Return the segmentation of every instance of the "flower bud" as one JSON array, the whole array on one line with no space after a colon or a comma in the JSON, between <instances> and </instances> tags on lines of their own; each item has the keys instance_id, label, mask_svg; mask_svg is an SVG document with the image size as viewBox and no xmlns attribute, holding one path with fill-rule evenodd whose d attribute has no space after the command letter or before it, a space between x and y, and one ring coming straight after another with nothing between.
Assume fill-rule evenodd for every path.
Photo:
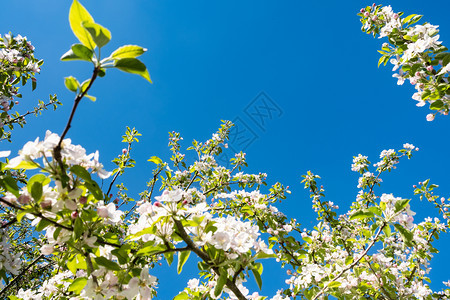
<instances>
[{"instance_id":1,"label":"flower bud","mask_svg":"<svg viewBox=\"0 0 450 300\"><path fill-rule=\"evenodd\" d=\"M41 201L40 205L43 209L47 209L51 208L52 204L51 200L45 200Z\"/></svg>"},{"instance_id":2,"label":"flower bud","mask_svg":"<svg viewBox=\"0 0 450 300\"><path fill-rule=\"evenodd\" d=\"M128 150L127 152L127 149L123 148L125 149L122 149L122 152L124 155L127 154Z\"/></svg>"},{"instance_id":3,"label":"flower bud","mask_svg":"<svg viewBox=\"0 0 450 300\"><path fill-rule=\"evenodd\" d=\"M370 13L369 12L365 12L364 15L365 17L369 17Z\"/></svg>"},{"instance_id":4,"label":"flower bud","mask_svg":"<svg viewBox=\"0 0 450 300\"><path fill-rule=\"evenodd\" d=\"M360 10L361 13L364 13L365 11L364 7L363 9L362 7Z\"/></svg>"},{"instance_id":5,"label":"flower bud","mask_svg":"<svg viewBox=\"0 0 450 300\"><path fill-rule=\"evenodd\" d=\"M435 119L435 115L433 114L429 114L426 116L426 120L429 121L433 121Z\"/></svg>"},{"instance_id":6,"label":"flower bud","mask_svg":"<svg viewBox=\"0 0 450 300\"><path fill-rule=\"evenodd\" d=\"M157 207L162 207L162 204L159 202L157 201L153 204Z\"/></svg>"},{"instance_id":7,"label":"flower bud","mask_svg":"<svg viewBox=\"0 0 450 300\"><path fill-rule=\"evenodd\" d=\"M421 74L418 70L415 74L416 77L420 77L421 75Z\"/></svg>"},{"instance_id":8,"label":"flower bud","mask_svg":"<svg viewBox=\"0 0 450 300\"><path fill-rule=\"evenodd\" d=\"M431 66L428 66L426 67L427 71L432 72L434 68L432 67L434 66L429 65Z\"/></svg>"},{"instance_id":9,"label":"flower bud","mask_svg":"<svg viewBox=\"0 0 450 300\"><path fill-rule=\"evenodd\" d=\"M374 22L379 18L376 16L374 16L372 19L373 23Z\"/></svg>"},{"instance_id":10,"label":"flower bud","mask_svg":"<svg viewBox=\"0 0 450 300\"><path fill-rule=\"evenodd\" d=\"M31 200L30 196L26 195L20 195L18 199L18 202L23 205L29 204Z\"/></svg>"},{"instance_id":11,"label":"flower bud","mask_svg":"<svg viewBox=\"0 0 450 300\"><path fill-rule=\"evenodd\" d=\"M71 214L71 218L74 219L76 219L79 215L80 214L76 211L73 211Z\"/></svg>"},{"instance_id":12,"label":"flower bud","mask_svg":"<svg viewBox=\"0 0 450 300\"><path fill-rule=\"evenodd\" d=\"M79 203L82 204L86 204L87 202L87 197L82 196L82 197L79 198Z\"/></svg>"},{"instance_id":13,"label":"flower bud","mask_svg":"<svg viewBox=\"0 0 450 300\"><path fill-rule=\"evenodd\" d=\"M399 17L399 16L396 12L393 16L394 19L398 19Z\"/></svg>"}]
</instances>

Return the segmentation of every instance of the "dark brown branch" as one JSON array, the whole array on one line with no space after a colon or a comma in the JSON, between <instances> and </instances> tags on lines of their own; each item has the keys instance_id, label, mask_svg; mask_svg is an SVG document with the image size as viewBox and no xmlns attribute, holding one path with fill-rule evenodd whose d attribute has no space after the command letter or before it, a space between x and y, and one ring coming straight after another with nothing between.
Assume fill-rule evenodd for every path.
<instances>
[{"instance_id":1,"label":"dark brown branch","mask_svg":"<svg viewBox=\"0 0 450 300\"><path fill-rule=\"evenodd\" d=\"M73 107L67 123L65 128L61 136L58 144L54 149L54 157L57 161L61 167L61 171L64 171L64 165L62 161L61 152L62 148L61 147L63 141L67 133L71 127L71 124L77 108L81 100L87 93L91 87L96 78L97 78L99 70L99 67L95 67L91 78L89 84L83 92L77 95L77 97L75 98Z\"/></svg>"},{"instance_id":2,"label":"dark brown branch","mask_svg":"<svg viewBox=\"0 0 450 300\"><path fill-rule=\"evenodd\" d=\"M17 222L17 219L14 217L13 219L6 223L1 226L0 229L3 229L9 227L11 225L12 225Z\"/></svg>"}]
</instances>

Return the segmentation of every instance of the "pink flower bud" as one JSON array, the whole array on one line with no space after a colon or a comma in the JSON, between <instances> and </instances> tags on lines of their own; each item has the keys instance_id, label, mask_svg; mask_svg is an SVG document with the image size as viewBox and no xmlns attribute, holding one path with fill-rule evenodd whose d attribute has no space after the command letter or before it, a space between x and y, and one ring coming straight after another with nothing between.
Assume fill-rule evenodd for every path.
<instances>
[{"instance_id":1,"label":"pink flower bud","mask_svg":"<svg viewBox=\"0 0 450 300\"><path fill-rule=\"evenodd\" d=\"M43 209L46 209L51 208L52 204L51 200L43 200L40 204Z\"/></svg>"},{"instance_id":2,"label":"pink flower bud","mask_svg":"<svg viewBox=\"0 0 450 300\"><path fill-rule=\"evenodd\" d=\"M418 70L415 74L416 77L420 77L421 75L421 74Z\"/></svg>"},{"instance_id":3,"label":"pink flower bud","mask_svg":"<svg viewBox=\"0 0 450 300\"><path fill-rule=\"evenodd\" d=\"M117 198L116 197L113 201L113 203L118 204L119 203L119 199Z\"/></svg>"},{"instance_id":4,"label":"pink flower bud","mask_svg":"<svg viewBox=\"0 0 450 300\"><path fill-rule=\"evenodd\" d=\"M19 101L15 101L15 104L18 105L19 103Z\"/></svg>"},{"instance_id":5,"label":"pink flower bud","mask_svg":"<svg viewBox=\"0 0 450 300\"><path fill-rule=\"evenodd\" d=\"M128 150L127 152L127 149L122 149L122 153L125 154L127 154Z\"/></svg>"},{"instance_id":6,"label":"pink flower bud","mask_svg":"<svg viewBox=\"0 0 450 300\"><path fill-rule=\"evenodd\" d=\"M79 215L77 211L73 211L71 214L71 218L73 219L76 219Z\"/></svg>"},{"instance_id":7,"label":"pink flower bud","mask_svg":"<svg viewBox=\"0 0 450 300\"><path fill-rule=\"evenodd\" d=\"M369 17L370 13L369 12L365 12L364 15L365 17Z\"/></svg>"},{"instance_id":8,"label":"pink flower bud","mask_svg":"<svg viewBox=\"0 0 450 300\"><path fill-rule=\"evenodd\" d=\"M18 202L23 205L25 205L29 203L30 203L31 198L27 195L20 195L19 199L18 197Z\"/></svg>"},{"instance_id":9,"label":"pink flower bud","mask_svg":"<svg viewBox=\"0 0 450 300\"><path fill-rule=\"evenodd\" d=\"M87 202L87 197L82 196L82 197L79 198L79 203L82 204L86 204Z\"/></svg>"},{"instance_id":10,"label":"pink flower bud","mask_svg":"<svg viewBox=\"0 0 450 300\"><path fill-rule=\"evenodd\" d=\"M433 121L435 119L435 115L433 114L429 114L426 116L426 120L429 121Z\"/></svg>"},{"instance_id":11,"label":"pink flower bud","mask_svg":"<svg viewBox=\"0 0 450 300\"><path fill-rule=\"evenodd\" d=\"M398 19L399 17L399 16L396 12L393 16L394 19Z\"/></svg>"},{"instance_id":12,"label":"pink flower bud","mask_svg":"<svg viewBox=\"0 0 450 300\"><path fill-rule=\"evenodd\" d=\"M434 68L432 67L434 66L429 65L431 66L428 66L426 67L427 71L432 72Z\"/></svg>"},{"instance_id":13,"label":"pink flower bud","mask_svg":"<svg viewBox=\"0 0 450 300\"><path fill-rule=\"evenodd\" d=\"M379 18L376 16L375 15L372 19L373 22L374 20L374 22Z\"/></svg>"},{"instance_id":14,"label":"pink flower bud","mask_svg":"<svg viewBox=\"0 0 450 300\"><path fill-rule=\"evenodd\" d=\"M445 202L445 198L443 197L441 197L441 203L444 203Z\"/></svg>"},{"instance_id":15,"label":"pink flower bud","mask_svg":"<svg viewBox=\"0 0 450 300\"><path fill-rule=\"evenodd\" d=\"M361 13L364 13L365 11L364 7L363 9L362 7L360 10Z\"/></svg>"},{"instance_id":16,"label":"pink flower bud","mask_svg":"<svg viewBox=\"0 0 450 300\"><path fill-rule=\"evenodd\" d=\"M157 201L153 204L157 207L162 207L162 204L159 202Z\"/></svg>"},{"instance_id":17,"label":"pink flower bud","mask_svg":"<svg viewBox=\"0 0 450 300\"><path fill-rule=\"evenodd\" d=\"M182 204L184 205L188 204L188 201L187 200L183 200Z\"/></svg>"}]
</instances>

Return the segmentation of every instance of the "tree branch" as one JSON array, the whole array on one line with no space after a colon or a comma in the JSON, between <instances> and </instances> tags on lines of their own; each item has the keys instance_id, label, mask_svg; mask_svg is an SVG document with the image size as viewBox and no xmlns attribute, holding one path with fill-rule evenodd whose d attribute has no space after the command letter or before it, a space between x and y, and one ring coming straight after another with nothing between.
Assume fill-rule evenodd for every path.
<instances>
[{"instance_id":1,"label":"tree branch","mask_svg":"<svg viewBox=\"0 0 450 300\"><path fill-rule=\"evenodd\" d=\"M43 257L42 253L40 256L39 256L33 261L25 268L22 270L20 274L19 274L3 288L0 292L0 297L21 277Z\"/></svg>"},{"instance_id":2,"label":"tree branch","mask_svg":"<svg viewBox=\"0 0 450 300\"><path fill-rule=\"evenodd\" d=\"M212 261L207 253L204 252L197 247L186 232L181 222L173 218L175 224L177 229L180 236L187 245L187 247L199 256L203 261L209 265L218 276L220 276L220 272L219 268L213 266ZM239 300L246 300L246 298L241 292L233 281L227 278L226 286L230 289Z\"/></svg>"},{"instance_id":3,"label":"tree branch","mask_svg":"<svg viewBox=\"0 0 450 300\"><path fill-rule=\"evenodd\" d=\"M383 224L379 229L370 245L366 248L357 260L355 261L349 266L341 271L336 277L332 278L333 281L335 281L341 277L346 272L356 266L359 262L368 252L371 249L378 239L379 236L386 225L386 223L383 223ZM316 294L312 300L317 300L322 294L328 290L328 285L322 288L319 293Z\"/></svg>"}]
</instances>

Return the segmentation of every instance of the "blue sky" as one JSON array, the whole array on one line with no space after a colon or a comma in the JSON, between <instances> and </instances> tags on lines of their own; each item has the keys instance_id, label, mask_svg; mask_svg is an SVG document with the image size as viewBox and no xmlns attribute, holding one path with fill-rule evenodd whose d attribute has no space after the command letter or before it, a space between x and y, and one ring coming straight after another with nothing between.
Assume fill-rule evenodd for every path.
<instances>
[{"instance_id":1,"label":"blue sky","mask_svg":"<svg viewBox=\"0 0 450 300\"><path fill-rule=\"evenodd\" d=\"M412 185L427 178L440 185L438 193L447 197L450 193L449 127L450 117L438 116L434 122L424 120L429 109L415 107L412 85L397 86L390 66L377 68L378 50L383 42L361 32L357 13L361 7L373 4L365 1L188 1L145 1L87 0L81 2L98 22L112 31L112 41L104 50L109 53L122 44L137 44L149 49L142 59L146 64L154 82L152 86L139 77L112 70L95 84L91 93L97 97L97 102L83 101L68 136L91 152L99 149L101 159L110 170L114 167L109 163L122 149L121 138L126 126L135 127L144 135L133 151L139 165L123 178L135 198L146 187L145 182L151 174L151 165L146 160L154 154L168 160L167 131L181 131L186 148L192 139L205 140L218 128L221 119L237 120L251 132L251 142L245 145L250 172L267 172L269 183L281 182L291 187L292 194L281 206L283 210L310 229L315 218L308 195L300 183L300 175L310 170L322 177L328 199L339 204L343 213L356 196L357 175L350 170L352 157L362 152L374 163L383 149L397 149L408 141L421 149L412 160L400 162L398 169L382 178L384 182L378 193L389 193L406 198L413 197ZM76 40L70 30L67 17L71 1L42 0L38 1L24 0L8 2L8 10L3 9L0 23L1 33L25 34L36 47L36 56L45 60L38 82L38 89L32 94L27 86L19 110L26 110L39 99L46 100L49 93L57 93L64 105L56 112L46 112L42 118L30 118L26 129L17 129L13 145L3 143L0 148L16 150L27 141L45 135L45 129L61 133L71 108L73 95L64 88L63 77L72 75L83 81L90 75L91 65L81 62L60 62L59 58ZM449 2L444 0L429 2L397 0L383 3L407 14L417 13L425 15L423 20L440 26L441 41L448 46L450 42ZM442 251L432 263L432 287L438 287L447 279L449 236L443 236L437 244ZM178 280L168 279L173 273L161 274L160 300L173 297L195 273L192 268ZM248 114L262 98L276 109L271 118L253 120ZM272 295L277 288L277 282L284 282L284 275L269 277L267 273L264 294ZM431 207L414 198L411 209L419 212L419 219L431 214Z\"/></svg>"}]
</instances>

